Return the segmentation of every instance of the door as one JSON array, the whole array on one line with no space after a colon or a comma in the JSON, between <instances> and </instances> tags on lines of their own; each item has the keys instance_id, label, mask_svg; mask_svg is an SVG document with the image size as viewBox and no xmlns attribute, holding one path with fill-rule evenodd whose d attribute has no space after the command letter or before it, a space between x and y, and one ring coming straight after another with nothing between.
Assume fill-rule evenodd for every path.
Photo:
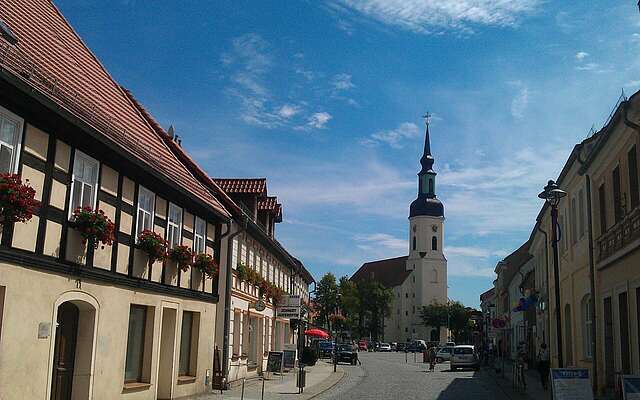
<instances>
[{"instance_id":1,"label":"door","mask_svg":"<svg viewBox=\"0 0 640 400\"><path fill-rule=\"evenodd\" d=\"M603 307L604 331L604 348L605 370L605 382L608 387L613 387L614 381L614 360L613 358L614 352L613 319L612 310L612 305L611 296L604 299Z\"/></svg>"},{"instance_id":2,"label":"door","mask_svg":"<svg viewBox=\"0 0 640 400\"><path fill-rule=\"evenodd\" d=\"M71 400L75 358L76 342L78 326L79 310L74 304L65 301L58 309L53 366L53 371L51 395L51 400Z\"/></svg>"}]
</instances>

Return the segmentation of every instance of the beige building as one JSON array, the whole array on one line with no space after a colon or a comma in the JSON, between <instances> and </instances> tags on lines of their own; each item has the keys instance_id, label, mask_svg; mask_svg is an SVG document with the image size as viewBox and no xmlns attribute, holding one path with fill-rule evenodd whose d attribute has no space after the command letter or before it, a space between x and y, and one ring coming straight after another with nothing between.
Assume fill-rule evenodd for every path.
<instances>
[{"instance_id":1,"label":"beige building","mask_svg":"<svg viewBox=\"0 0 640 400\"><path fill-rule=\"evenodd\" d=\"M274 196L268 196L266 178L234 179L215 179L215 183L242 209L242 214L233 218L240 223L234 224L233 229L223 240L223 252L227 264L220 278L220 293L227 294L221 300L221 306L216 325L216 345L223 350L222 361L226 382L232 383L244 378L259 376L266 368L268 351L283 351L286 345L296 345L297 341L288 318L277 317L274 302L262 295L258 287L239 278L238 266L257 272L261 278L283 290L286 295L299 295L303 303L309 302L309 285L315 280L301 262L289 254L275 238L275 224L282 221L282 206ZM261 310L256 306L259 301L264 301L265 309Z\"/></svg>"},{"instance_id":2,"label":"beige building","mask_svg":"<svg viewBox=\"0 0 640 400\"><path fill-rule=\"evenodd\" d=\"M7 26L0 36L0 171L19 173L35 190L41 206L27 223L3 224L0 245L0 398L5 399L171 399L207 391L211 376L218 295L217 283L190 266L181 271L173 261L148 263L148 256L136 246L138 233L150 229L167 239L170 247L182 245L220 260L221 233L230 223L230 215L207 186L197 180L184 162L184 152L108 74L51 2L46 0L6 1L0 8L0 18ZM84 243L72 219L73 210L80 206L103 211L115 226L115 242L95 248Z\"/></svg>"}]
</instances>

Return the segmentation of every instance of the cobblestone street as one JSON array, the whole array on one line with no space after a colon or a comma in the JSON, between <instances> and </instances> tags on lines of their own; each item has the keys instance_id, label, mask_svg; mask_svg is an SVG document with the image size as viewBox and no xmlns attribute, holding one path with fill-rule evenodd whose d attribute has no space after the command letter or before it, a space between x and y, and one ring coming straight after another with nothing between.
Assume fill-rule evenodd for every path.
<instances>
[{"instance_id":1,"label":"cobblestone street","mask_svg":"<svg viewBox=\"0 0 640 400\"><path fill-rule=\"evenodd\" d=\"M449 372L449 363L437 364L435 372L428 372L428 364L414 363L413 354L409 354L405 363L405 353L360 353L362 367L343 366L345 373L343 378L337 385L315 398L320 400L401 399L452 400L463 399L486 400L499 400L519 398L527 398L522 396L514 397L504 386L509 386L507 381L496 380L493 374L484 369L480 372L470 371Z\"/></svg>"}]
</instances>

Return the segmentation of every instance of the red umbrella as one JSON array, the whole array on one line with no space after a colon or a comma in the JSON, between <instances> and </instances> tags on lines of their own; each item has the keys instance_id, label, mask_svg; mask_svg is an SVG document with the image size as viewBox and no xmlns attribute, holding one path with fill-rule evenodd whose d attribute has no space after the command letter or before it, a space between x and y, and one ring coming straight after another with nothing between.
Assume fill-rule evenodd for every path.
<instances>
[{"instance_id":1,"label":"red umbrella","mask_svg":"<svg viewBox=\"0 0 640 400\"><path fill-rule=\"evenodd\" d=\"M329 338L330 335L321 329L314 328L312 329L308 329L303 333L307 336L316 337L320 338L325 339Z\"/></svg>"}]
</instances>

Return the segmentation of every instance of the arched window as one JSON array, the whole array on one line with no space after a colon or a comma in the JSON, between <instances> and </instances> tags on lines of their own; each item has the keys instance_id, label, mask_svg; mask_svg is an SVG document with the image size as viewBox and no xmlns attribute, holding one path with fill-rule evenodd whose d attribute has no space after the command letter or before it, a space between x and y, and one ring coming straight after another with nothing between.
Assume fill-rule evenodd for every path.
<instances>
[{"instance_id":1,"label":"arched window","mask_svg":"<svg viewBox=\"0 0 640 400\"><path fill-rule=\"evenodd\" d=\"M438 249L437 237L435 236L433 236L432 239L432 244L431 246L433 251L437 251Z\"/></svg>"},{"instance_id":2,"label":"arched window","mask_svg":"<svg viewBox=\"0 0 640 400\"><path fill-rule=\"evenodd\" d=\"M583 354L586 359L592 359L592 328L593 320L591 312L590 301L590 295L588 294L583 297L581 302L582 318L583 340Z\"/></svg>"},{"instance_id":3,"label":"arched window","mask_svg":"<svg viewBox=\"0 0 640 400\"><path fill-rule=\"evenodd\" d=\"M414 250L415 252L417 245L417 241L415 236L413 237L412 246L412 250Z\"/></svg>"}]
</instances>

